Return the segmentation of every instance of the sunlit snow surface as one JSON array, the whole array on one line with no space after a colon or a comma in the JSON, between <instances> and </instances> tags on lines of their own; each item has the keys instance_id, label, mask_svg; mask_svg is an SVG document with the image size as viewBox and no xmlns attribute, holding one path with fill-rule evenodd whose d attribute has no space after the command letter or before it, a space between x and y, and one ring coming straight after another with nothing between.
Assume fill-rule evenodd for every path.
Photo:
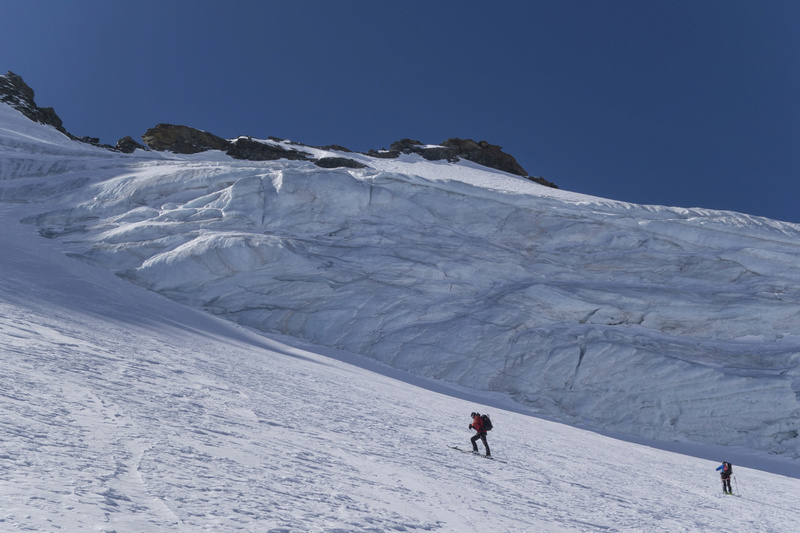
<instances>
[{"instance_id":1,"label":"sunlit snow surface","mask_svg":"<svg viewBox=\"0 0 800 533\"><path fill-rule=\"evenodd\" d=\"M393 367L482 390L504 391L541 413L575 423L642 436L744 446L797 457L800 331L800 226L732 213L632 205L558 191L474 165L428 162L414 155L391 161L344 153L371 166L362 170L323 170L308 162L241 162L215 152L190 156L140 152L128 157L72 142L53 129L35 125L7 106L2 106L2 200L30 204L25 221L71 249L70 253L170 298L269 333L284 334L371 357Z\"/></svg>"},{"instance_id":2,"label":"sunlit snow surface","mask_svg":"<svg viewBox=\"0 0 800 533\"><path fill-rule=\"evenodd\" d=\"M2 344L0 530L233 531L414 531L704 531L734 517L744 531L789 531L800 517L795 509L800 481L737 466L740 498L723 499L713 461L671 454L524 415L531 412L610 432L711 445L703 454L796 475L798 400L798 226L733 213L637 206L566 193L468 164L434 163L411 157L391 161L340 153L371 165L363 170L323 170L305 162L236 162L217 152L190 156L139 152L126 156L78 144L0 104L0 192L3 226L0 292ZM500 463L454 452L445 444L468 444L468 412L489 409L498 427L489 438ZM284 339L281 344L153 295L114 276L111 272L170 298ZM382 365L293 339L362 354Z\"/></svg>"}]
</instances>

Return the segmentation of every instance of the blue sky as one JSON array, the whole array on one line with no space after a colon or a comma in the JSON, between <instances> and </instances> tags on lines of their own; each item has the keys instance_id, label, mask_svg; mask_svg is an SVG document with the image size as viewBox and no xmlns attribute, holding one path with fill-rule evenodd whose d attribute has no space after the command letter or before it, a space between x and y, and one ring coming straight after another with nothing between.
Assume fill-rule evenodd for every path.
<instances>
[{"instance_id":1,"label":"blue sky","mask_svg":"<svg viewBox=\"0 0 800 533\"><path fill-rule=\"evenodd\" d=\"M514 156L530 174L547 178L567 190L638 203L726 209L800 223L800 7L798 1L508 1L504 2L448 1L140 1L136 2L5 0L0 11L0 70L18 73L35 89L37 104L54 107L71 133L97 137L111 145L126 134L136 138L160 122L186 124L223 136L274 136L314 145L339 144L358 151L384 147L405 136L433 144L454 136L490 141Z\"/></svg>"}]
</instances>

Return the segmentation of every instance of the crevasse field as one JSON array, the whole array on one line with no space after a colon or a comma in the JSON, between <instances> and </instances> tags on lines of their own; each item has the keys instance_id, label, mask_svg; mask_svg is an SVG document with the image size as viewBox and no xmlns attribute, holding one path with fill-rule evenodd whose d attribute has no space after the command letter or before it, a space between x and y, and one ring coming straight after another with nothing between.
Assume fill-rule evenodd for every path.
<instances>
[{"instance_id":1,"label":"crevasse field","mask_svg":"<svg viewBox=\"0 0 800 533\"><path fill-rule=\"evenodd\" d=\"M245 162L212 152L190 156L138 151L127 156L80 144L0 103L0 266L0 440L0 531L708 531L721 529L782 532L796 530L800 469L797 430L800 383L798 321L800 226L733 213L632 205L555 190L469 163L428 162L411 155L392 160L345 154L368 165L364 170L322 170L307 162ZM469 412L489 412L496 426L489 436L495 461L450 450L447 445L469 446ZM723 496L715 469L721 459L734 462L737 497Z\"/></svg>"}]
</instances>

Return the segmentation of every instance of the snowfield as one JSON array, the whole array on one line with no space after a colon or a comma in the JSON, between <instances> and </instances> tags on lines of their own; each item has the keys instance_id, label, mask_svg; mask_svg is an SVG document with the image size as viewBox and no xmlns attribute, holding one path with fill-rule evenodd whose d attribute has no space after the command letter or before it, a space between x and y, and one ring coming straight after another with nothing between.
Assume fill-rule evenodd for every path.
<instances>
[{"instance_id":1,"label":"snowfield","mask_svg":"<svg viewBox=\"0 0 800 533\"><path fill-rule=\"evenodd\" d=\"M800 387L798 320L800 226L733 213L631 205L559 191L472 164L432 162L409 156L390 161L349 153L369 168L322 170L307 162L245 162L212 152L188 156L140 151L126 156L73 142L0 103L0 266L0 355L0 531L709 531L727 523L742 531L790 531L796 528L800 470L797 428ZM450 450L447 445L468 446L470 411L490 413L496 426L489 436L495 461ZM715 469L721 460L733 461L738 497L723 496Z\"/></svg>"}]
</instances>

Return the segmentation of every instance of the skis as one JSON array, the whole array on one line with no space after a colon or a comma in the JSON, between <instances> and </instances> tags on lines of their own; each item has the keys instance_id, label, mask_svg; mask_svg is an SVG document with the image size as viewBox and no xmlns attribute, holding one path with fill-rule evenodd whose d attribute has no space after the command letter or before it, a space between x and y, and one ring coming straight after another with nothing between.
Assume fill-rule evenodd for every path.
<instances>
[{"instance_id":1,"label":"skis","mask_svg":"<svg viewBox=\"0 0 800 533\"><path fill-rule=\"evenodd\" d=\"M486 459L496 461L502 463L507 464L507 461L496 458L492 456L488 456L475 452L471 450L464 449L457 446L446 445L450 448L464 453L478 456Z\"/></svg>"}]
</instances>

